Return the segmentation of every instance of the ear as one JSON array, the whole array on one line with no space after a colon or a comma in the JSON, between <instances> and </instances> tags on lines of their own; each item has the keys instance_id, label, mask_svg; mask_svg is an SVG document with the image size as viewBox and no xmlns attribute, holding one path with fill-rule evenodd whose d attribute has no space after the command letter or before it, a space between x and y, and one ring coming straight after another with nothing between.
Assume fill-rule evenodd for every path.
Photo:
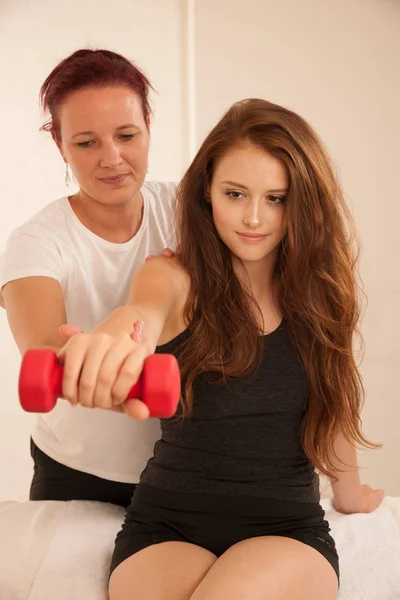
<instances>
[{"instance_id":1,"label":"ear","mask_svg":"<svg viewBox=\"0 0 400 600\"><path fill-rule=\"evenodd\" d=\"M56 145L59 147L59 141L56 134L54 130L52 130L51 133L52 138Z\"/></svg>"},{"instance_id":2,"label":"ear","mask_svg":"<svg viewBox=\"0 0 400 600\"><path fill-rule=\"evenodd\" d=\"M62 149L61 141L57 136L53 130L51 133L52 138L56 145L65 163L68 163L68 161L66 158Z\"/></svg>"},{"instance_id":3,"label":"ear","mask_svg":"<svg viewBox=\"0 0 400 600\"><path fill-rule=\"evenodd\" d=\"M151 124L151 117L149 112L146 117L146 123L148 128L150 128Z\"/></svg>"}]
</instances>

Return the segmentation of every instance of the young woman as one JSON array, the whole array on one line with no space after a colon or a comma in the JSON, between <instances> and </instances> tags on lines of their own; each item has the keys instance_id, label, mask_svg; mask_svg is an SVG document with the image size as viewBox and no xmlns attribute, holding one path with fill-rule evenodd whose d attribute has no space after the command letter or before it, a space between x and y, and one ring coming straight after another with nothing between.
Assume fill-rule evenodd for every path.
<instances>
[{"instance_id":1,"label":"young woman","mask_svg":"<svg viewBox=\"0 0 400 600\"><path fill-rule=\"evenodd\" d=\"M337 597L339 569L337 552L319 501L317 470L331 476L336 510L348 513L375 510L384 494L359 483L355 444L369 445L360 428L362 385L353 354L353 338L359 315L349 216L324 147L310 126L295 113L263 100L252 99L235 104L208 135L179 187L177 199L177 232L180 249L177 259L157 258L143 266L134 279L127 304L117 310L91 334L74 334L59 355L65 366L63 394L72 404L121 410L138 419L148 416L147 407L138 400L123 401L151 352L175 353L180 364L184 394L176 417L162 421L162 435L142 476L116 541L110 583L110 600L138 598L172 600L256 599L282 600L332 600ZM131 334L133 322L142 322L142 336L133 341Z\"/></svg>"},{"instance_id":2,"label":"young woman","mask_svg":"<svg viewBox=\"0 0 400 600\"><path fill-rule=\"evenodd\" d=\"M47 346L58 348L65 342L58 330L63 323L71 322L88 332L116 308L125 303L132 278L148 254L157 254L172 243L172 202L177 187L171 183L144 183L148 165L150 134L149 82L143 73L122 56L110 51L82 49L72 54L55 67L42 86L41 97L44 108L51 116L44 129L50 132L66 165L66 178L73 174L79 186L78 193L54 201L12 233L2 258L0 285L10 326L21 353L30 347ZM110 502L127 506L140 473L148 460L160 431L158 421L152 420L140 425L125 416L99 411L93 414L81 407L74 410L66 403L59 403L52 413L39 416L32 433L31 450L34 461L34 473L30 496L32 500L61 500L84 499Z\"/></svg>"}]
</instances>

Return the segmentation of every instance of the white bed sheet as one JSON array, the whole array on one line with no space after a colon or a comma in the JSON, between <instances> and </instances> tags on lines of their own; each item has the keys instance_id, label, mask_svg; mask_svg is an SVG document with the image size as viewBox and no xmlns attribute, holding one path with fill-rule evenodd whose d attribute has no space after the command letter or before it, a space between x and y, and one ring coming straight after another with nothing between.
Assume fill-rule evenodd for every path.
<instances>
[{"instance_id":1,"label":"white bed sheet","mask_svg":"<svg viewBox=\"0 0 400 600\"><path fill-rule=\"evenodd\" d=\"M117 507L98 503L73 501L75 502L0 502L0 600L106 600L108 571L114 540L123 519L123 510ZM340 515L331 509L329 501L323 501L339 551L341 567L341 579L340 600L400 600L400 498L386 498L382 506L371 515Z\"/></svg>"}]
</instances>

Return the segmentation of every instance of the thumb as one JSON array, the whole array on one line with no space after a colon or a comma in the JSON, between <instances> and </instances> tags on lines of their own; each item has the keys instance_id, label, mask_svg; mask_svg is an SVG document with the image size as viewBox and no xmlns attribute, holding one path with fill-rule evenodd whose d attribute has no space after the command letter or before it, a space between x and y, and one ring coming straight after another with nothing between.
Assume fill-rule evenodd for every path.
<instances>
[{"instance_id":1,"label":"thumb","mask_svg":"<svg viewBox=\"0 0 400 600\"><path fill-rule=\"evenodd\" d=\"M136 399L127 399L121 406L122 411L130 417L137 420L145 420L150 417L150 413L148 408L146 404L140 400Z\"/></svg>"},{"instance_id":2,"label":"thumb","mask_svg":"<svg viewBox=\"0 0 400 600\"><path fill-rule=\"evenodd\" d=\"M60 336L67 340L68 340L74 335L78 333L82 333L82 329L79 328L73 325L68 324L64 324L59 327L58 332Z\"/></svg>"}]
</instances>

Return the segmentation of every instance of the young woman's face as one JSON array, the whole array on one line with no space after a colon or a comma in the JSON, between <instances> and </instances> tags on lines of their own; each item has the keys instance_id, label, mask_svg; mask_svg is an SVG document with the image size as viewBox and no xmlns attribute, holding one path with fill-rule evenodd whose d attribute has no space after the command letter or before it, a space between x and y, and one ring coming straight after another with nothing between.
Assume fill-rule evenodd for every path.
<instances>
[{"instance_id":1,"label":"young woman's face","mask_svg":"<svg viewBox=\"0 0 400 600\"><path fill-rule=\"evenodd\" d=\"M275 262L279 244L287 232L285 220L285 200L289 182L285 167L275 158L257 146L249 143L245 143L231 149L217 163L210 188L210 192L214 224L221 238L235 256L239 258L244 264L262 261L270 264Z\"/></svg>"},{"instance_id":2,"label":"young woman's face","mask_svg":"<svg viewBox=\"0 0 400 600\"><path fill-rule=\"evenodd\" d=\"M60 108L59 116L61 137L60 150L65 160L69 163L82 192L99 203L113 205L122 205L130 201L140 190L147 172L150 135L145 121L139 96L126 87L90 88L76 91L69 96Z\"/></svg>"}]
</instances>

